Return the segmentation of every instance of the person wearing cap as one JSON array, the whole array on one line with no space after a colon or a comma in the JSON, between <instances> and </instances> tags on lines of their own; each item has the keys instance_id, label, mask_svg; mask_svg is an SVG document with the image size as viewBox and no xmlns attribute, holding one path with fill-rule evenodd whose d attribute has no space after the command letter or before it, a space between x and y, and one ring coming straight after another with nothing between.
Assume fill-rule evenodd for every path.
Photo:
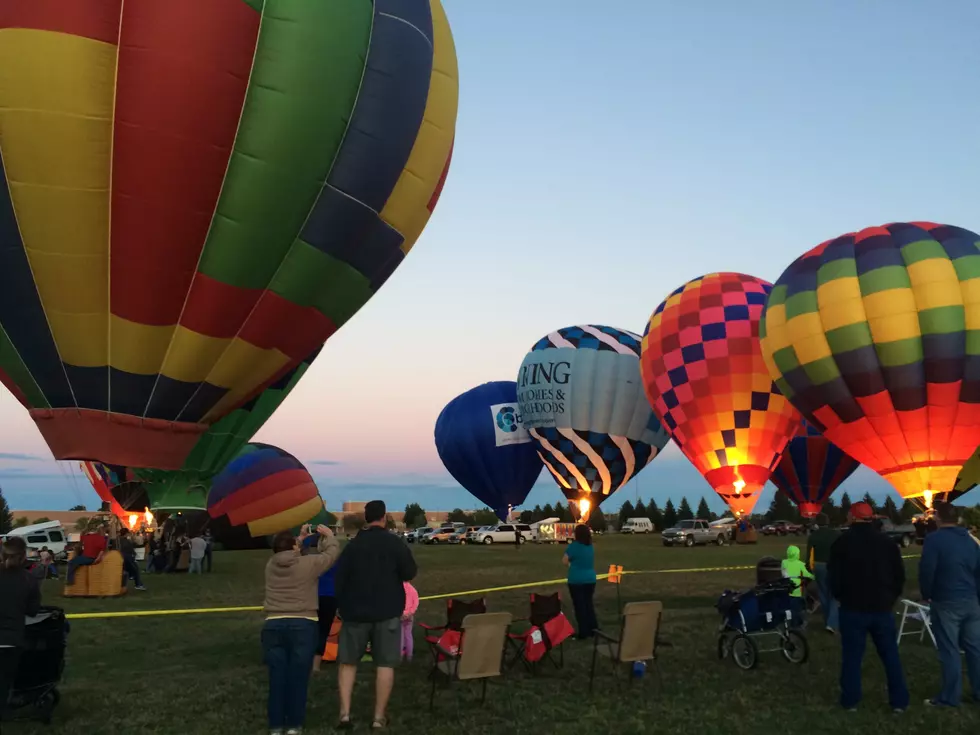
<instances>
[{"instance_id":1,"label":"person wearing cap","mask_svg":"<svg viewBox=\"0 0 980 735\"><path fill-rule=\"evenodd\" d=\"M885 668L890 704L894 712L903 712L909 705L909 695L899 654L893 608L901 595L905 581L905 571L898 545L874 527L874 511L867 502L857 502L852 505L849 512L850 527L831 545L828 569L832 594L839 601L839 627L842 651L840 704L845 710L854 711L862 697L861 668L867 639L869 635Z\"/></svg>"},{"instance_id":2,"label":"person wearing cap","mask_svg":"<svg viewBox=\"0 0 980 735\"><path fill-rule=\"evenodd\" d=\"M961 647L964 652L974 701L980 703L980 578L980 546L964 527L959 525L956 508L948 503L935 503L935 517L938 523L937 530L926 537L919 566L919 582L922 599L930 604L930 617L936 641L942 676L942 687L939 695L927 701L926 705L953 707L959 706L962 693L962 678Z\"/></svg>"}]
</instances>

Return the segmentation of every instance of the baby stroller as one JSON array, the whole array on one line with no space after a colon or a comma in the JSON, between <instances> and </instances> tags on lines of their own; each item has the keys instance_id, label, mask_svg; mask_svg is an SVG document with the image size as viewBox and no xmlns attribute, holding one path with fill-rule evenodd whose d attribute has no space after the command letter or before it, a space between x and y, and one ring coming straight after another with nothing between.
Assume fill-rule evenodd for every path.
<instances>
[{"instance_id":1,"label":"baby stroller","mask_svg":"<svg viewBox=\"0 0 980 735\"><path fill-rule=\"evenodd\" d=\"M17 719L24 718L37 719L46 724L50 723L53 712L60 700L60 694L57 688L63 672L68 626L63 609L55 607L42 607L36 616L27 619L25 630L25 643L15 681L4 715L4 719Z\"/></svg>"},{"instance_id":2,"label":"baby stroller","mask_svg":"<svg viewBox=\"0 0 980 735\"><path fill-rule=\"evenodd\" d=\"M771 563L764 559L757 568L757 585L752 589L741 592L726 590L715 605L722 617L718 638L718 657L723 660L730 655L739 668L748 671L757 665L759 653L781 651L788 662L803 664L808 658L808 644L803 632L792 627L792 610L789 593L793 590L793 581L774 575ZM759 649L760 642L775 640L775 647Z\"/></svg>"}]
</instances>

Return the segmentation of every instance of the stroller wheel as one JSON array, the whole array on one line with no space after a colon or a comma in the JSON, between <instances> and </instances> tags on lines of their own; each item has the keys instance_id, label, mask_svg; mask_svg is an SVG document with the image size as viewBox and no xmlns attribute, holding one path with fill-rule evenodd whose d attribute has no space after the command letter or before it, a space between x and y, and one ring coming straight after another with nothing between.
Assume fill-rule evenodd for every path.
<instances>
[{"instance_id":1,"label":"stroller wheel","mask_svg":"<svg viewBox=\"0 0 980 735\"><path fill-rule=\"evenodd\" d=\"M802 633L796 630L789 630L782 639L782 652L787 661L791 663L801 664L807 662L809 652L807 639Z\"/></svg>"},{"instance_id":2,"label":"stroller wheel","mask_svg":"<svg viewBox=\"0 0 980 735\"><path fill-rule=\"evenodd\" d=\"M739 633L731 642L731 651L732 657L738 667L744 670L751 670L757 665L758 657L758 649L756 644L749 636Z\"/></svg>"},{"instance_id":3,"label":"stroller wheel","mask_svg":"<svg viewBox=\"0 0 980 735\"><path fill-rule=\"evenodd\" d=\"M732 650L732 637L727 631L719 634L717 644L718 659L723 660L731 654Z\"/></svg>"}]
</instances>

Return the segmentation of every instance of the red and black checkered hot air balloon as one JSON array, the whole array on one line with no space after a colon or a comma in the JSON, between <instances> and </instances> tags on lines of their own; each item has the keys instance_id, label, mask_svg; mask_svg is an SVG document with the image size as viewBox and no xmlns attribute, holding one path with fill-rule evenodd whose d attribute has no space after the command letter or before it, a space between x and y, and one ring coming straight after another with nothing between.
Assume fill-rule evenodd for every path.
<instances>
[{"instance_id":1,"label":"red and black checkered hot air balloon","mask_svg":"<svg viewBox=\"0 0 980 735\"><path fill-rule=\"evenodd\" d=\"M790 440L770 478L775 486L797 505L803 518L812 518L819 514L823 504L844 481L850 477L860 464L827 439L815 427L803 421L796 436Z\"/></svg>"},{"instance_id":2,"label":"red and black checkered hot air balloon","mask_svg":"<svg viewBox=\"0 0 980 735\"><path fill-rule=\"evenodd\" d=\"M753 276L736 273L713 273L690 281L674 291L652 314L642 342L641 371L647 398L679 448L737 515L750 513L789 439L795 434L803 418L774 385L762 357L759 344L759 322L770 284Z\"/></svg>"},{"instance_id":3,"label":"red and black checkered hot air balloon","mask_svg":"<svg viewBox=\"0 0 980 735\"><path fill-rule=\"evenodd\" d=\"M457 105L457 62L452 36L440 0L1 0L0 16L0 381L27 407L56 459L94 460L130 467L177 470L207 428L294 369L374 295L417 241L442 191L453 145Z\"/></svg>"}]
</instances>

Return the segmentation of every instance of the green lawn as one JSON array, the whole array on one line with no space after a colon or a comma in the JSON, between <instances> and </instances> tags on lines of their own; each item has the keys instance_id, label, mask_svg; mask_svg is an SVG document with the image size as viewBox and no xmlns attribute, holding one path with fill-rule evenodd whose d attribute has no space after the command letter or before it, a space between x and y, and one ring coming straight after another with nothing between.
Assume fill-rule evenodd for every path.
<instances>
[{"instance_id":1,"label":"green lawn","mask_svg":"<svg viewBox=\"0 0 980 735\"><path fill-rule=\"evenodd\" d=\"M813 625L810 662L801 666L790 665L777 654L763 654L758 669L746 673L716 659L717 597L723 589L749 587L755 579L752 571L676 572L627 576L621 588L622 601L656 599L665 602L664 635L674 646L662 650L663 690L658 692L650 675L633 687L621 686L604 670L593 695L587 689L590 645L573 641L566 648L566 668L533 678L515 669L493 684L486 707L479 707L476 687L459 686L438 696L435 713L428 712L427 650L418 642L415 662L399 669L391 710L392 730L430 735L445 733L644 733L840 733L845 727L868 728L883 725L888 733L975 732L980 725L980 707L969 705L957 711L932 712L920 704L938 688L938 672L933 649L910 639L902 644L902 655L913 696L913 708L902 717L893 717L887 707L881 669L873 653L867 658L864 705L858 714L841 713L836 706L839 653L835 638ZM140 733L242 734L264 732L265 680L258 641L262 617L257 612L73 621L62 701L52 726L5 724L2 733L52 733L119 734ZM73 612L198 608L261 604L264 552L218 552L213 575L147 577L148 591L116 600L64 600L56 583L46 582L45 597ZM416 584L423 596L562 578L561 548L526 546L519 551L511 546L414 548L421 569ZM754 564L761 555L782 553L785 542L766 541L755 547L662 548L658 537L604 537L597 539L597 565L602 572L612 562L630 570L676 570ZM326 667L312 682L307 733L331 732L337 713L334 672ZM489 594L490 609L526 614L528 589ZM601 623L613 629L617 613L616 586L600 582L596 605ZM367 664L355 696L355 714L363 730L371 715L372 673ZM444 600L423 602L418 619L435 624L444 619ZM914 579L916 561L908 560L909 576Z\"/></svg>"}]
</instances>

